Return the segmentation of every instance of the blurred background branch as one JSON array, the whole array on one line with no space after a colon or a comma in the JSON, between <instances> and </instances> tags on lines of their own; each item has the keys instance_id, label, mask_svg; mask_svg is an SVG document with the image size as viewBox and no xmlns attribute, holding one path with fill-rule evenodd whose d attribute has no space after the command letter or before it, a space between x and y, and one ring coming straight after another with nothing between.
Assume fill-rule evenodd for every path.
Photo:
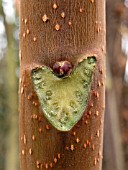
<instances>
[{"instance_id":1,"label":"blurred background branch","mask_svg":"<svg viewBox=\"0 0 128 170\"><path fill-rule=\"evenodd\" d=\"M1 90L2 95L0 95L0 103L2 102L4 97L4 103L1 104L2 110L0 116L0 123L2 132L0 136L2 142L3 142L0 148L2 150L0 159L1 160L0 170L18 170L19 168L19 157L18 136L19 132L18 123L18 77L19 73L17 72L18 70L19 65L18 60L18 37L15 37L17 28L15 15L13 6L13 2L9 1L9 4L7 0L1 0L0 3L0 23L3 27L0 27L1 31L1 35L0 40L2 42L0 45L1 51L4 50L4 52L0 53L0 73L1 71L0 77L1 81L0 88L1 86L0 92Z\"/></svg>"}]
</instances>

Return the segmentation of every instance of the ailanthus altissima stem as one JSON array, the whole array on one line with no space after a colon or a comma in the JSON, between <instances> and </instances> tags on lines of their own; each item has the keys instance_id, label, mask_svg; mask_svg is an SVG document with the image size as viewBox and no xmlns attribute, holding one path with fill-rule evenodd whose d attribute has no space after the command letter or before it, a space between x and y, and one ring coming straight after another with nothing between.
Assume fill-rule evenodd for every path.
<instances>
[{"instance_id":1,"label":"ailanthus altissima stem","mask_svg":"<svg viewBox=\"0 0 128 170\"><path fill-rule=\"evenodd\" d=\"M20 87L19 91L20 95L20 150L21 170L34 170L38 169L43 170L47 169L62 170L101 170L102 160L102 149L103 127L104 109L105 105L104 101L105 57L105 5L102 0L96 1L98 0L74 0L50 1L42 0L38 1L34 0L22 0L20 6L20 60L21 64L20 81ZM76 112L82 114L78 122L77 121L67 131L61 131L56 128L55 122L52 124L50 119L46 117L45 113L51 114L51 108L56 102L56 95L59 87L66 91L65 82L67 86L66 86L70 93L63 92L61 97L58 101L60 105L60 111L55 119L59 122L68 111L68 117L71 122L71 115L75 117L72 111L72 107L69 107L67 102L72 100L68 95L76 94L78 98L73 98L76 104L74 109L79 110L78 106L84 107L79 103L85 102L84 96L88 96L86 107L80 112ZM93 75L91 80L85 79L90 77L76 71L76 73L71 70L78 67L81 62L93 56L96 60ZM42 78L48 79L55 71L55 63L59 63L58 77L57 82L52 78L45 83ZM49 98L51 102L45 100L45 89L50 86L54 96ZM88 88L88 82L91 82L89 91L86 93L86 88L81 87L78 82L84 83ZM77 86L83 97L80 101L80 95L72 92ZM47 68L52 73L46 74L42 71L40 72L38 68ZM69 69L62 64L63 60L67 62L69 68L71 62L71 66ZM39 71L35 78L32 77L33 70ZM89 75L90 69L85 66L86 70L85 74ZM42 89L41 97L36 90L36 89ZM75 81L73 81L72 74L76 74ZM58 79L62 80L61 81L64 84L58 84ZM67 81L64 80L66 74L67 78ZM41 100L45 103L41 105ZM41 72L41 84L40 81L40 74ZM82 68L83 72L85 68Z\"/></svg>"}]
</instances>

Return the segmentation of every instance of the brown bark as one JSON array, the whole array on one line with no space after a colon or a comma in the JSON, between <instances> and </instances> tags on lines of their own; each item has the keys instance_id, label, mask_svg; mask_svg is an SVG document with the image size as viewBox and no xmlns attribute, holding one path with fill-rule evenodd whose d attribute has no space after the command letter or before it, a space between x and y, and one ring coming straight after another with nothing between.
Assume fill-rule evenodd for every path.
<instances>
[{"instance_id":1,"label":"brown bark","mask_svg":"<svg viewBox=\"0 0 128 170\"><path fill-rule=\"evenodd\" d=\"M104 78L105 68L104 64L105 58L105 7L104 1L100 0L99 1L69 0L56 1L56 2L53 8L54 2L43 0L39 1L33 0L22 0L20 6L20 37L21 59L20 96L20 131L21 163L21 170L51 169L60 170L92 170L100 170L102 162L102 147L103 129L104 95ZM56 61L64 60L68 60L74 65L82 59L81 55L95 55L97 59L97 62L87 107L82 119L76 124L70 132L60 132L51 126L46 119L41 111L37 96L35 94L31 78L31 70L37 65L46 65L52 67ZM48 18L47 22L43 22L42 17L46 14ZM65 12L65 18L61 17L62 12Z\"/></svg>"}]
</instances>

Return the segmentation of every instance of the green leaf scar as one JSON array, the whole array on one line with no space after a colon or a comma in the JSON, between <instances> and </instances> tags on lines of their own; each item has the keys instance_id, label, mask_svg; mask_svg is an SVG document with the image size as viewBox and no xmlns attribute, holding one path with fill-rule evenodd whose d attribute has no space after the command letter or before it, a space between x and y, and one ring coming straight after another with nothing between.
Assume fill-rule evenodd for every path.
<instances>
[{"instance_id":1,"label":"green leaf scar","mask_svg":"<svg viewBox=\"0 0 128 170\"><path fill-rule=\"evenodd\" d=\"M72 71L70 75L62 77L59 77L55 75L52 69L46 66L38 67L32 70L32 78L35 90L39 99L40 104L43 112L45 116L48 120L53 126L54 127L60 131L69 131L81 118L86 108L88 99L88 95L90 91L93 74L95 67L96 63L96 59L93 55L92 57L88 57L78 64Z\"/></svg>"}]
</instances>

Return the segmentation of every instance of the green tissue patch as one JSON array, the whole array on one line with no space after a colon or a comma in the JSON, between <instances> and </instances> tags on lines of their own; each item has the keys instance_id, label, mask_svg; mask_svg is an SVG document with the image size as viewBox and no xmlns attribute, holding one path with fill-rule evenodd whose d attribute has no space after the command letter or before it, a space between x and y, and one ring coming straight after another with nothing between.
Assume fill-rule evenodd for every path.
<instances>
[{"instance_id":1,"label":"green tissue patch","mask_svg":"<svg viewBox=\"0 0 128 170\"><path fill-rule=\"evenodd\" d=\"M87 57L89 58L85 59L76 66L73 70L69 76L60 78L55 75L52 69L46 66L43 66L32 70L32 79L34 84L34 88L36 92L39 99L42 110L45 116L52 125L57 129L61 131L69 131L81 118L85 110L87 105L88 95L90 90L92 79L92 77L96 63L96 58L94 57Z\"/></svg>"}]
</instances>

